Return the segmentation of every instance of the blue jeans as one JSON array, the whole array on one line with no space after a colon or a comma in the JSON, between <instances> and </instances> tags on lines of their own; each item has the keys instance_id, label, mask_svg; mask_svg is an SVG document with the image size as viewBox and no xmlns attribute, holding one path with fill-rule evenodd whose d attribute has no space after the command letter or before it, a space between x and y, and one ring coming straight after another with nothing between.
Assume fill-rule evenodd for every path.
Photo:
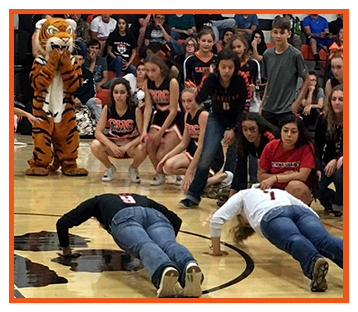
<instances>
[{"instance_id":1,"label":"blue jeans","mask_svg":"<svg viewBox=\"0 0 358 312\"><path fill-rule=\"evenodd\" d=\"M98 123L101 113L102 109L102 105L94 103L96 99L95 97L91 98L85 103L86 106L90 108L93 112L95 116L96 124Z\"/></svg>"},{"instance_id":2,"label":"blue jeans","mask_svg":"<svg viewBox=\"0 0 358 312\"><path fill-rule=\"evenodd\" d=\"M210 166L214 158L221 143L226 127L221 123L220 118L216 116L210 111L207 121L202 151L200 156L198 165L192 182L187 193L187 198L196 203L200 202L201 195L202 195L207 182Z\"/></svg>"},{"instance_id":3,"label":"blue jeans","mask_svg":"<svg viewBox=\"0 0 358 312\"><path fill-rule=\"evenodd\" d=\"M166 217L160 212L152 208L136 206L138 207L131 207L120 210L113 218L110 224L111 233L118 246L135 257L140 259L152 278L152 282L158 289L160 282L162 273L165 268L169 266L175 267L179 272L179 281L184 287L185 279L185 268L189 262L196 262L189 250L184 246L176 242L174 229L172 225Z\"/></svg>"},{"instance_id":4,"label":"blue jeans","mask_svg":"<svg viewBox=\"0 0 358 312\"><path fill-rule=\"evenodd\" d=\"M109 70L115 71L116 73L116 77L122 77L123 58L120 56L116 56L116 58L115 59L111 59L109 66ZM133 64L130 64L127 69L126 72L135 74L136 68Z\"/></svg>"},{"instance_id":5,"label":"blue jeans","mask_svg":"<svg viewBox=\"0 0 358 312\"><path fill-rule=\"evenodd\" d=\"M318 198L320 202L326 209L331 209L333 204L336 207L343 207L343 166L338 170L331 176L327 177L324 171L325 164L321 168L321 179L318 183ZM327 187L332 182L334 183L336 191L333 190Z\"/></svg>"},{"instance_id":6,"label":"blue jeans","mask_svg":"<svg viewBox=\"0 0 358 312\"><path fill-rule=\"evenodd\" d=\"M285 251L291 255L300 263L304 275L311 279L313 271L314 264L317 258L324 256L336 263L339 267L343 268L343 239L334 236L328 233L319 218L311 211L302 207L294 205L276 207L266 213L263 217L261 223L261 229L264 236L274 245L278 248Z\"/></svg>"},{"instance_id":7,"label":"blue jeans","mask_svg":"<svg viewBox=\"0 0 358 312\"><path fill-rule=\"evenodd\" d=\"M226 171L235 172L237 163L236 159L237 157L237 141L235 140L232 144L228 146L226 153L226 157L224 169L223 171Z\"/></svg>"}]
</instances>

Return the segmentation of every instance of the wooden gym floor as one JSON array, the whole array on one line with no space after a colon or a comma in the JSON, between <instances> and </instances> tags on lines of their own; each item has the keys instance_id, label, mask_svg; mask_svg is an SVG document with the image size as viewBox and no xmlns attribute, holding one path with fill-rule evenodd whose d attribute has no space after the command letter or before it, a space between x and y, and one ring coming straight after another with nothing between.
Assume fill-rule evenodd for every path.
<instances>
[{"instance_id":1,"label":"wooden gym floor","mask_svg":"<svg viewBox=\"0 0 358 312\"><path fill-rule=\"evenodd\" d=\"M101 181L104 168L91 153L88 139L81 139L78 162L79 166L87 168L90 174L86 177L67 177L58 172L45 177L35 177L25 176L24 172L28 166L27 161L32 155L32 137L15 134L15 140L28 144L14 146L14 199L15 273L14 297L37 298L151 298L156 297L156 292L145 269L134 271L123 271L124 262L119 263L122 255L110 235L99 226L98 222L92 219L77 227L71 229L70 233L79 236L78 239L88 246L79 244L74 250L82 250L82 255L72 264L58 263L57 244L51 244L56 238L56 222L59 216L75 207L82 201L95 195L104 193L133 192L145 195L165 205L179 215L184 220L177 239L191 251L199 263L205 276L203 287L204 293L202 298L343 298L343 271L329 260L330 268L327 277L329 288L325 293L310 293L310 281L302 273L298 262L256 234L240 246L235 245L229 231L234 226L234 220L223 227L222 241L230 245L224 247L230 254L225 257L211 257L204 254L210 242L209 220L217 208L215 200L204 198L197 209L183 210L177 202L185 196L179 186L169 183L159 186L150 186L149 182L155 172L148 158L140 167L142 184L130 183L128 169L131 160L115 160L117 172L112 182L106 183ZM343 218L330 218L322 216L328 231L334 235L342 237ZM321 215L323 210L317 201L312 207ZM42 251L34 251L36 243L42 245ZM31 236L36 238L30 243Z\"/></svg>"}]
</instances>

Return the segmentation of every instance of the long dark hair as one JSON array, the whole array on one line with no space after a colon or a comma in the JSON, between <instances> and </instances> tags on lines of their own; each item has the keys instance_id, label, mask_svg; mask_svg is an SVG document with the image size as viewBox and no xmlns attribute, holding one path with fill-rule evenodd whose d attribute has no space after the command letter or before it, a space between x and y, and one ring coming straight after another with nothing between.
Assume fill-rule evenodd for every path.
<instances>
[{"instance_id":1,"label":"long dark hair","mask_svg":"<svg viewBox=\"0 0 358 312\"><path fill-rule=\"evenodd\" d=\"M277 139L279 136L278 131L277 127L276 127L267 121L262 116L257 113L252 112L248 112L250 113L243 114L238 128L236 136L237 140L237 152L242 156L244 156L246 151L248 151L249 145L254 144L248 141L243 133L242 128L242 122L248 120L253 121L257 124L260 135L265 134L263 133L268 132L272 133Z\"/></svg>"},{"instance_id":2,"label":"long dark hair","mask_svg":"<svg viewBox=\"0 0 358 312\"><path fill-rule=\"evenodd\" d=\"M126 79L122 78L116 78L111 84L109 91L109 99L108 108L109 116L111 113L110 108L115 105L115 101L113 95L113 91L116 85L122 84L125 86L128 96L126 101L127 107L134 106L135 104L132 98L131 90L129 82Z\"/></svg>"},{"instance_id":3,"label":"long dark hair","mask_svg":"<svg viewBox=\"0 0 358 312\"><path fill-rule=\"evenodd\" d=\"M116 30L119 31L118 24L119 24L119 20L121 19L125 21L126 22L126 26L125 31L127 35L129 31L129 25L127 17L123 15L120 15L118 18L116 26Z\"/></svg>"},{"instance_id":4,"label":"long dark hair","mask_svg":"<svg viewBox=\"0 0 358 312\"><path fill-rule=\"evenodd\" d=\"M316 78L316 85L314 90L312 96L313 99L317 99L317 95L320 87L318 81L317 73L314 71L309 71L309 75L314 75ZM307 91L305 97L307 100L308 94L308 92Z\"/></svg>"},{"instance_id":5,"label":"long dark hair","mask_svg":"<svg viewBox=\"0 0 358 312\"><path fill-rule=\"evenodd\" d=\"M231 60L233 61L235 66L234 73L233 75L236 75L240 67L240 63L238 57L234 51L229 49L224 48L224 49L220 51L217 55L215 62L214 74L219 78L220 78L219 67L219 63L223 60Z\"/></svg>"},{"instance_id":6,"label":"long dark hair","mask_svg":"<svg viewBox=\"0 0 358 312\"><path fill-rule=\"evenodd\" d=\"M261 40L260 44L257 45L258 54L261 55L266 51L267 47L265 42L265 38L263 33L262 30L258 29L257 29L253 31L251 39L249 44L249 48L252 52L253 49L251 44L254 39L255 35L255 34L259 34L261 36Z\"/></svg>"},{"instance_id":7,"label":"long dark hair","mask_svg":"<svg viewBox=\"0 0 358 312\"><path fill-rule=\"evenodd\" d=\"M318 161L317 156L316 147L311 136L303 122L302 119L294 115L289 115L282 120L279 126L280 134L281 137L281 133L283 126L289 123L295 123L297 126L299 134L298 138L295 144L295 148L297 148L306 144L308 145L312 152L314 156L315 162L315 168L311 170L310 176L312 176L312 182L313 180L312 189L312 193L314 198L316 197L317 193L317 175Z\"/></svg>"}]
</instances>

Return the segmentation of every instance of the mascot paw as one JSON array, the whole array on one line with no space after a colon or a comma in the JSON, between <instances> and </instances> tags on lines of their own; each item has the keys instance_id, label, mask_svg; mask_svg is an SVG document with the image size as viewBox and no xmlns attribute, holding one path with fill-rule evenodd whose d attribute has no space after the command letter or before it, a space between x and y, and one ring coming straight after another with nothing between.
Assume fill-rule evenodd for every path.
<instances>
[{"instance_id":1,"label":"mascot paw","mask_svg":"<svg viewBox=\"0 0 358 312\"><path fill-rule=\"evenodd\" d=\"M62 170L65 175L70 176L86 176L88 175L88 171L84 168L67 168L66 170Z\"/></svg>"},{"instance_id":2,"label":"mascot paw","mask_svg":"<svg viewBox=\"0 0 358 312\"><path fill-rule=\"evenodd\" d=\"M53 165L48 166L48 170L51 172L56 172L59 168L59 166L55 165L51 164Z\"/></svg>"},{"instance_id":3,"label":"mascot paw","mask_svg":"<svg viewBox=\"0 0 358 312\"><path fill-rule=\"evenodd\" d=\"M45 168L39 167L30 167L32 168L28 168L25 172L26 175L41 176L47 176L49 174L49 170Z\"/></svg>"}]
</instances>

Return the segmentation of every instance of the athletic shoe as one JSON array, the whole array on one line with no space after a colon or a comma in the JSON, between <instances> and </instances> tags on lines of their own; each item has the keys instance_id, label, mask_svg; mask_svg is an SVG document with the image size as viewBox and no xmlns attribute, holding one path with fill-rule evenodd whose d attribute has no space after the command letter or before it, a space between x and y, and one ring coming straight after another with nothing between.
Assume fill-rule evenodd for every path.
<instances>
[{"instance_id":1,"label":"athletic shoe","mask_svg":"<svg viewBox=\"0 0 358 312\"><path fill-rule=\"evenodd\" d=\"M176 185L181 185L184 177L183 175L176 175L176 179L174 183Z\"/></svg>"},{"instance_id":2,"label":"athletic shoe","mask_svg":"<svg viewBox=\"0 0 358 312\"><path fill-rule=\"evenodd\" d=\"M194 202L187 198L184 199L179 202L179 203L182 207L187 208L189 208L196 207L198 204Z\"/></svg>"},{"instance_id":3,"label":"athletic shoe","mask_svg":"<svg viewBox=\"0 0 358 312\"><path fill-rule=\"evenodd\" d=\"M327 275L329 266L328 262L322 257L321 257L316 260L316 261L314 265L312 276L311 285L311 291L314 292L325 292L328 287L325 277Z\"/></svg>"},{"instance_id":4,"label":"athletic shoe","mask_svg":"<svg viewBox=\"0 0 358 312\"><path fill-rule=\"evenodd\" d=\"M225 171L224 173L225 173L227 177L221 182L221 187L223 187L230 186L233 180L234 175L233 174L233 173L229 171Z\"/></svg>"},{"instance_id":5,"label":"athletic shoe","mask_svg":"<svg viewBox=\"0 0 358 312\"><path fill-rule=\"evenodd\" d=\"M174 297L176 294L175 289L174 287L178 280L179 274L179 272L173 267L166 267L163 271L159 287L157 291L157 297L161 298L166 297Z\"/></svg>"},{"instance_id":6,"label":"athletic shoe","mask_svg":"<svg viewBox=\"0 0 358 312\"><path fill-rule=\"evenodd\" d=\"M160 173L156 173L151 182L150 181L150 185L159 185L165 183L165 174Z\"/></svg>"},{"instance_id":7,"label":"athletic shoe","mask_svg":"<svg viewBox=\"0 0 358 312\"><path fill-rule=\"evenodd\" d=\"M141 181L140 175L138 169L136 169L131 166L129 166L129 172L131 181L135 183L140 183Z\"/></svg>"},{"instance_id":8,"label":"athletic shoe","mask_svg":"<svg viewBox=\"0 0 358 312\"><path fill-rule=\"evenodd\" d=\"M191 262L187 265L186 269L185 284L183 295L185 297L199 297L202 295L201 282L202 278L202 274L201 270L197 264L193 262Z\"/></svg>"},{"instance_id":9,"label":"athletic shoe","mask_svg":"<svg viewBox=\"0 0 358 312\"><path fill-rule=\"evenodd\" d=\"M106 168L103 174L102 181L106 182L110 182L113 178L113 177L116 172L116 168L112 163L111 166L108 168Z\"/></svg>"}]
</instances>

